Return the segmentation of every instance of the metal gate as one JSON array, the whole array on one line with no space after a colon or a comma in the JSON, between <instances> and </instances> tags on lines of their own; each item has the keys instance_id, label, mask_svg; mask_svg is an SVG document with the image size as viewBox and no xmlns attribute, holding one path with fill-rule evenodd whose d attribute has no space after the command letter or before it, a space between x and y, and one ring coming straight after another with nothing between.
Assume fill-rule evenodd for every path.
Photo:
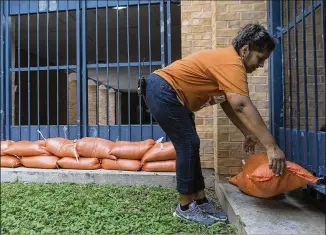
<instances>
[{"instance_id":1,"label":"metal gate","mask_svg":"<svg viewBox=\"0 0 326 235\"><path fill-rule=\"evenodd\" d=\"M309 1L301 0L289 1L291 0L279 1L269 1L269 26L275 37L278 38L279 42L275 51L270 59L270 68L269 73L270 79L271 127L273 133L281 147L286 154L287 159L297 163L309 170L319 177L325 177L325 153L326 140L325 135L326 116L325 112L326 108L326 85L325 81L326 71L325 60L326 56L325 41L325 5L324 1ZM318 186L321 192L325 193L325 187Z\"/></svg>"},{"instance_id":2,"label":"metal gate","mask_svg":"<svg viewBox=\"0 0 326 235\"><path fill-rule=\"evenodd\" d=\"M59 0L54 1L30 0L10 1L5 0L0 2L1 14L1 90L1 139L22 140L34 140L41 139L41 132L45 138L54 137L62 137L73 139L87 136L104 138L112 140L123 140L136 141L152 138L156 139L166 135L155 121L143 101L136 93L137 83L140 76L147 76L154 70L162 67L181 57L180 8L178 1L168 0L119 0L115 1Z\"/></svg>"}]
</instances>

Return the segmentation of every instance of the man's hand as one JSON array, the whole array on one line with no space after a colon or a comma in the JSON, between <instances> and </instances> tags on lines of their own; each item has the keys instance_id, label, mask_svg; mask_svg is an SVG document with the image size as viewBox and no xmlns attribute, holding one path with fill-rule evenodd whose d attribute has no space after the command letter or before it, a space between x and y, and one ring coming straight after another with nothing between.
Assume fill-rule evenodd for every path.
<instances>
[{"instance_id":1,"label":"man's hand","mask_svg":"<svg viewBox=\"0 0 326 235\"><path fill-rule=\"evenodd\" d=\"M285 169L286 163L285 156L282 150L277 147L273 147L268 149L267 148L267 153L269 161L269 166L273 171L276 175L276 176L281 175L282 175L283 171L284 167Z\"/></svg>"},{"instance_id":2,"label":"man's hand","mask_svg":"<svg viewBox=\"0 0 326 235\"><path fill-rule=\"evenodd\" d=\"M258 140L255 136L251 135L247 135L245 136L244 147L244 152L245 150L246 154L251 155L255 153L255 146L258 142Z\"/></svg>"}]
</instances>

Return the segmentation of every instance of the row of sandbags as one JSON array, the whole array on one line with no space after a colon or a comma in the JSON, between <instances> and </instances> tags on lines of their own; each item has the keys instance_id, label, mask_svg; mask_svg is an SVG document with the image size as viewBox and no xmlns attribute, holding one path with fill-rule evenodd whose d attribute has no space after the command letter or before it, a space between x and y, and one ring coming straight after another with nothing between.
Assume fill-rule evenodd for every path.
<instances>
[{"instance_id":1,"label":"row of sandbags","mask_svg":"<svg viewBox=\"0 0 326 235\"><path fill-rule=\"evenodd\" d=\"M31 141L1 141L1 167L5 167L6 163L5 159L14 159L9 156L16 157L16 165L18 159L24 167L30 167L32 161L34 165L44 166L42 168L53 168L53 161L60 167L74 169L96 169L101 168L105 169L128 170L137 170L141 169L149 171L175 171L175 165L176 153L174 147L171 142L161 143L152 139L137 142L123 141L117 141L115 142L101 138L86 137L78 140L71 140L63 138L50 138L45 140ZM51 167L45 166L47 161ZM7 156L4 160L2 156Z\"/></svg>"},{"instance_id":2,"label":"row of sandbags","mask_svg":"<svg viewBox=\"0 0 326 235\"><path fill-rule=\"evenodd\" d=\"M56 156L35 156L25 157L19 158L15 156L0 156L1 167L8 167L13 168L23 166L29 168L54 169L60 168L67 169L79 169L88 170L103 169L110 170L141 171L154 172L175 172L175 168L176 160L155 161L143 163L139 160L120 159L114 160L109 159L89 158L80 158L77 160L73 158L67 157L60 158Z\"/></svg>"}]
</instances>

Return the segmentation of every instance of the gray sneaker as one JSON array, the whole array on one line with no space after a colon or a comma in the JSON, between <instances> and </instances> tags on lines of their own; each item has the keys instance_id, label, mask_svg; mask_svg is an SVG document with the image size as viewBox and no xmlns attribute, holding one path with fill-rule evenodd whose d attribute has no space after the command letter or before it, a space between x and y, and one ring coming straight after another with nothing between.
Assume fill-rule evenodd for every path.
<instances>
[{"instance_id":1,"label":"gray sneaker","mask_svg":"<svg viewBox=\"0 0 326 235\"><path fill-rule=\"evenodd\" d=\"M214 204L211 200L208 200L208 203L204 203L198 206L201 210L202 212L207 214L209 217L219 221L226 221L228 219L227 214L221 211L217 210Z\"/></svg>"},{"instance_id":2,"label":"gray sneaker","mask_svg":"<svg viewBox=\"0 0 326 235\"><path fill-rule=\"evenodd\" d=\"M216 221L210 218L201 211L198 206L195 202L191 202L189 205L189 209L185 211L182 211L181 208L180 203L177 205L176 210L173 214L175 216L177 216L184 219L196 222L200 222L205 224L208 225L212 225Z\"/></svg>"}]
</instances>

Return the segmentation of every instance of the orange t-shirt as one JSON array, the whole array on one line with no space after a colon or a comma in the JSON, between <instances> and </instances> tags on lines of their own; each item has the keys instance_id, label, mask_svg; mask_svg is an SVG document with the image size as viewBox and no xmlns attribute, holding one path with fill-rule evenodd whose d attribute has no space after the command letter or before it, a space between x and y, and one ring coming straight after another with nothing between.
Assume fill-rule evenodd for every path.
<instances>
[{"instance_id":1,"label":"orange t-shirt","mask_svg":"<svg viewBox=\"0 0 326 235\"><path fill-rule=\"evenodd\" d=\"M182 59L178 60L164 68L154 71L154 73L165 79L175 90L180 101L191 111L195 112L206 106L222 102L225 100L225 91L236 93L245 96L249 96L247 77L245 68L240 57L232 46L230 46L225 48L202 50L195 53Z\"/></svg>"}]
</instances>

